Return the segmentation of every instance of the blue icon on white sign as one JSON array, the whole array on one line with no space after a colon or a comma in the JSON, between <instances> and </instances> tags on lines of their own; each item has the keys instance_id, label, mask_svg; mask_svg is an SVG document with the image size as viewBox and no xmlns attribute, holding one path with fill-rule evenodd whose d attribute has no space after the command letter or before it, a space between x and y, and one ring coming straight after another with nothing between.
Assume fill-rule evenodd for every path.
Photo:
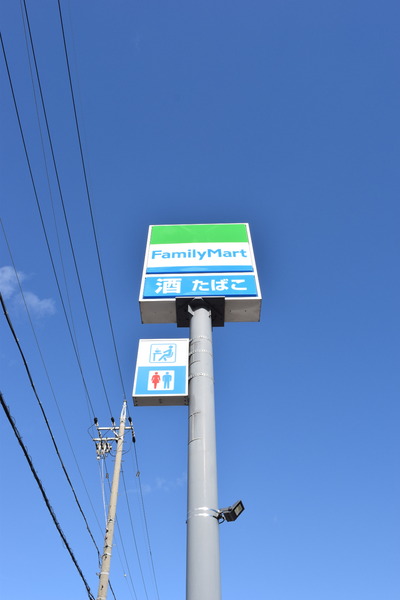
<instances>
[{"instance_id":1,"label":"blue icon on white sign","mask_svg":"<svg viewBox=\"0 0 400 600\"><path fill-rule=\"evenodd\" d=\"M172 343L167 344L151 344L150 349L150 363L176 363L176 344Z\"/></svg>"}]
</instances>

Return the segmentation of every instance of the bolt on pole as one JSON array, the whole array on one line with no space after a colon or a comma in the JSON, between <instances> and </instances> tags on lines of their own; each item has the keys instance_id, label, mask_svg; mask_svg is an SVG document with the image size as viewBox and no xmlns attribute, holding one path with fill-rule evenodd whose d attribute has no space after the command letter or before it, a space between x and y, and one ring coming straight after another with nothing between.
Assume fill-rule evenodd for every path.
<instances>
[{"instance_id":1,"label":"bolt on pole","mask_svg":"<svg viewBox=\"0 0 400 600\"><path fill-rule=\"evenodd\" d=\"M189 391L188 477L187 551L186 600L221 600L219 535L216 445L214 395L211 312L199 298L188 309L191 315L190 328Z\"/></svg>"}]
</instances>

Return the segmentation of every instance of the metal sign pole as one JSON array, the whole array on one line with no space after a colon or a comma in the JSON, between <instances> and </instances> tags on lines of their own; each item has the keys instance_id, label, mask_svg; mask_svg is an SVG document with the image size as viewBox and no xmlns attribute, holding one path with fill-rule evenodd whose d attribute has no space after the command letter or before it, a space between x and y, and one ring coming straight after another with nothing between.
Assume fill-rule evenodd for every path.
<instances>
[{"instance_id":1,"label":"metal sign pole","mask_svg":"<svg viewBox=\"0 0 400 600\"><path fill-rule=\"evenodd\" d=\"M195 299L188 308L191 315L190 328L189 395L188 476L187 554L187 591L186 600L221 600L218 507L216 446L215 423L213 366L211 312L201 299Z\"/></svg>"}]
</instances>

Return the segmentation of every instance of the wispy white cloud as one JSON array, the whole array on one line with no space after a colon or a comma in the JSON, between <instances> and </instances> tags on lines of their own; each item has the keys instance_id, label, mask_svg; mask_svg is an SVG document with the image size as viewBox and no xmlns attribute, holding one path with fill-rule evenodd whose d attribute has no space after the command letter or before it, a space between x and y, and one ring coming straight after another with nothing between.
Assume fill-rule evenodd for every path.
<instances>
[{"instance_id":1,"label":"wispy white cloud","mask_svg":"<svg viewBox=\"0 0 400 600\"><path fill-rule=\"evenodd\" d=\"M158 491L169 492L178 488L185 487L187 480L186 474L183 474L179 477L174 478L176 479L171 479L167 480L167 479L161 477L157 477L155 481L155 485L152 487L151 485L149 491Z\"/></svg>"},{"instance_id":2,"label":"wispy white cloud","mask_svg":"<svg viewBox=\"0 0 400 600\"><path fill-rule=\"evenodd\" d=\"M17 276L13 267L9 266L0 267L0 291L5 299L9 299L19 290L18 280L21 282L27 277L21 272L17 272Z\"/></svg>"},{"instance_id":3,"label":"wispy white cloud","mask_svg":"<svg viewBox=\"0 0 400 600\"><path fill-rule=\"evenodd\" d=\"M152 490L151 486L149 484L145 483L143 484L142 485L142 490L143 494L147 494L151 492Z\"/></svg>"},{"instance_id":4,"label":"wispy white cloud","mask_svg":"<svg viewBox=\"0 0 400 600\"><path fill-rule=\"evenodd\" d=\"M171 485L166 479L159 477L157 477L155 482L155 486L157 490L169 491L171 489Z\"/></svg>"},{"instance_id":5,"label":"wispy white cloud","mask_svg":"<svg viewBox=\"0 0 400 600\"><path fill-rule=\"evenodd\" d=\"M27 291L23 293L24 299L20 295L16 298L19 304L22 305L26 304L30 313L37 317L42 317L52 315L56 312L55 307L55 303L53 299L49 298L40 299L37 295L31 292Z\"/></svg>"},{"instance_id":6,"label":"wispy white cloud","mask_svg":"<svg viewBox=\"0 0 400 600\"><path fill-rule=\"evenodd\" d=\"M16 306L21 307L26 305L29 311L32 316L41 318L47 316L53 315L56 311L54 299L49 298L40 298L34 293L30 291L23 291L23 298L20 292L20 284L27 279L27 275L20 271L16 273L13 267L9 266L0 267L0 290L5 300L10 300Z\"/></svg>"},{"instance_id":7,"label":"wispy white cloud","mask_svg":"<svg viewBox=\"0 0 400 600\"><path fill-rule=\"evenodd\" d=\"M162 477L156 477L152 484L142 482L141 487L142 492L146 495L155 492L163 492L168 493L178 488L186 487L187 479L186 473L181 474L183 475L177 477L174 479L166 479ZM129 488L128 492L134 492L138 493L138 489L134 490Z\"/></svg>"}]
</instances>

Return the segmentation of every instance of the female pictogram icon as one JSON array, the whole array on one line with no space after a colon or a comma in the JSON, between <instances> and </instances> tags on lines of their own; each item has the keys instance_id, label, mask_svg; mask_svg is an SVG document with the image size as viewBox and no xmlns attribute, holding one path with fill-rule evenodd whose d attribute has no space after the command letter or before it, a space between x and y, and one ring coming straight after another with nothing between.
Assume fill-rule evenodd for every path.
<instances>
[{"instance_id":1,"label":"female pictogram icon","mask_svg":"<svg viewBox=\"0 0 400 600\"><path fill-rule=\"evenodd\" d=\"M161 379L161 378L158 372L157 371L152 375L151 380L152 384L154 385L154 389L157 389L157 387Z\"/></svg>"}]
</instances>

